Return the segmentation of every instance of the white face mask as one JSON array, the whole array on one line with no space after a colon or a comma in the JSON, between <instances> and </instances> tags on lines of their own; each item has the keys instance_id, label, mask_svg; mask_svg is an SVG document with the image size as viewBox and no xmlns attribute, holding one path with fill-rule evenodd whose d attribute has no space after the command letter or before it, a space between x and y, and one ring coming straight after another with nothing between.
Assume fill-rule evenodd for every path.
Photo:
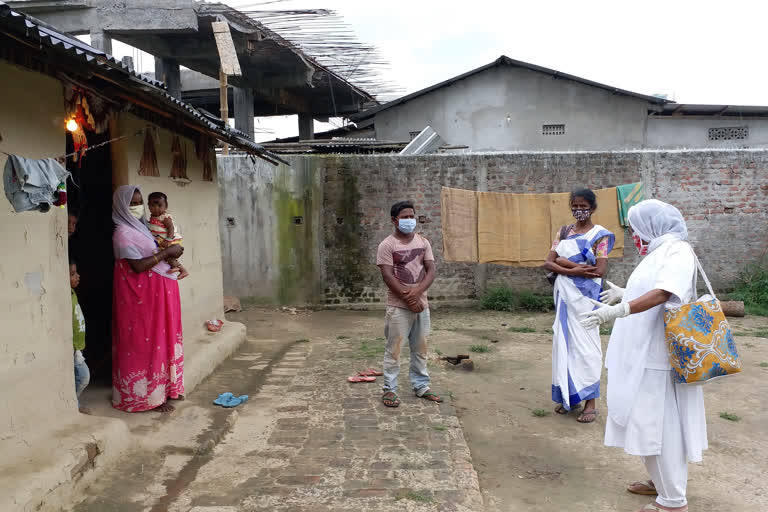
<instances>
[{"instance_id":1,"label":"white face mask","mask_svg":"<svg viewBox=\"0 0 768 512\"><path fill-rule=\"evenodd\" d=\"M134 206L130 206L129 209L132 215L137 219L141 220L144 216L144 205L138 205Z\"/></svg>"}]
</instances>

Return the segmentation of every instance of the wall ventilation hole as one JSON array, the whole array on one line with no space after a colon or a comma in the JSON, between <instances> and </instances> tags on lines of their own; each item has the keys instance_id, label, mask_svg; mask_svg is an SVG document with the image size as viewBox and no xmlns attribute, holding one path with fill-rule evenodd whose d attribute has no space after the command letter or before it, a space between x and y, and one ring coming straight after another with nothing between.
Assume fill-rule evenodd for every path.
<instances>
[{"instance_id":1,"label":"wall ventilation hole","mask_svg":"<svg viewBox=\"0 0 768 512\"><path fill-rule=\"evenodd\" d=\"M235 218L233 217L227 217L227 226L230 227L234 227L236 223L235 222Z\"/></svg>"},{"instance_id":2,"label":"wall ventilation hole","mask_svg":"<svg viewBox=\"0 0 768 512\"><path fill-rule=\"evenodd\" d=\"M727 140L744 140L748 138L749 134L748 128L746 125L741 127L733 127L711 128L708 129L708 140L712 141Z\"/></svg>"},{"instance_id":3,"label":"wall ventilation hole","mask_svg":"<svg viewBox=\"0 0 768 512\"><path fill-rule=\"evenodd\" d=\"M338 225L342 225L344 221L345 220L341 217L338 217L336 220L336 221Z\"/></svg>"},{"instance_id":4,"label":"wall ventilation hole","mask_svg":"<svg viewBox=\"0 0 768 512\"><path fill-rule=\"evenodd\" d=\"M298 216L293 218L293 223L296 225L302 225L303 223L303 218L302 216Z\"/></svg>"},{"instance_id":5,"label":"wall ventilation hole","mask_svg":"<svg viewBox=\"0 0 768 512\"><path fill-rule=\"evenodd\" d=\"M550 136L557 135L565 135L565 124L546 124L542 126L542 135Z\"/></svg>"},{"instance_id":6,"label":"wall ventilation hole","mask_svg":"<svg viewBox=\"0 0 768 512\"><path fill-rule=\"evenodd\" d=\"M422 215L421 214L418 218L419 223L423 223L422 224L426 222L426 216Z\"/></svg>"}]
</instances>

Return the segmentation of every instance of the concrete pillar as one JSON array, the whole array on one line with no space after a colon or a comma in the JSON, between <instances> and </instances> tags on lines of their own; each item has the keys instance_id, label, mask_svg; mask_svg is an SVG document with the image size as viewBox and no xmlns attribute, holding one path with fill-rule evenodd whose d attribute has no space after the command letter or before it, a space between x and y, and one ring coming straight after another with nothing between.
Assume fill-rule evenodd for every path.
<instances>
[{"instance_id":1,"label":"concrete pillar","mask_svg":"<svg viewBox=\"0 0 768 512\"><path fill-rule=\"evenodd\" d=\"M181 85L180 68L179 64L175 59L155 57L155 77L156 79L165 83L169 94L181 100Z\"/></svg>"},{"instance_id":2,"label":"concrete pillar","mask_svg":"<svg viewBox=\"0 0 768 512\"><path fill-rule=\"evenodd\" d=\"M311 113L298 113L299 133L299 140L314 140L314 119Z\"/></svg>"},{"instance_id":3,"label":"concrete pillar","mask_svg":"<svg viewBox=\"0 0 768 512\"><path fill-rule=\"evenodd\" d=\"M233 87L233 93L235 128L247 134L250 139L254 139L254 96L253 89L245 88Z\"/></svg>"},{"instance_id":4,"label":"concrete pillar","mask_svg":"<svg viewBox=\"0 0 768 512\"><path fill-rule=\"evenodd\" d=\"M91 46L104 52L110 55L112 54L112 40L110 36L105 32L101 30L91 30L90 33L91 42Z\"/></svg>"}]
</instances>

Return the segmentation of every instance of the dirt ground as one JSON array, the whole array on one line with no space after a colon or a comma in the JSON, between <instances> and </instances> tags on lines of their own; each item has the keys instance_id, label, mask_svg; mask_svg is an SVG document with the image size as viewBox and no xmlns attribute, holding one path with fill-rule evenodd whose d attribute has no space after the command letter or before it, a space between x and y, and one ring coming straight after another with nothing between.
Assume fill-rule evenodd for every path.
<instances>
[{"instance_id":1,"label":"dirt ground","mask_svg":"<svg viewBox=\"0 0 768 512\"><path fill-rule=\"evenodd\" d=\"M622 450L603 446L605 404L604 397L597 403L602 415L592 425L577 424L575 415L561 416L551 413L554 405L550 399L551 371L551 314L510 314L469 310L433 309L429 365L435 389L450 398L460 417L488 511L632 512L652 500L625 492L626 483L646 477L640 458L626 455ZM768 511L768 413L762 405L768 377L768 339L749 334L767 335L768 318L750 317L730 320L745 367L742 375L706 385L705 394L710 448L705 454L703 463L690 465L688 493L691 511L736 510L746 512ZM359 343L370 364L380 366L380 353L383 346L383 312L318 311L301 312L280 325L298 339L336 332L342 346ZM488 346L488 353L471 353L476 367L471 373L440 362L438 356L469 353L472 345ZM264 320L264 312L250 311L231 318L250 324ZM724 411L741 417L737 422L719 417ZM546 412L543 417L532 414L538 408ZM610 337L603 335L604 351Z\"/></svg>"}]
</instances>

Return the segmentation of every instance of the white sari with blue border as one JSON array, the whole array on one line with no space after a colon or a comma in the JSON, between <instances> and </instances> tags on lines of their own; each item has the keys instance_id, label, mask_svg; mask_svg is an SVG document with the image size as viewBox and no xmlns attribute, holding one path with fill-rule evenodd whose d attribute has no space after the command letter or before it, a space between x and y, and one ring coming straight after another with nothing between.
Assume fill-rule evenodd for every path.
<instances>
[{"instance_id":1,"label":"white sari with blue border","mask_svg":"<svg viewBox=\"0 0 768 512\"><path fill-rule=\"evenodd\" d=\"M599 327L586 328L580 324L582 314L593 310L595 306L586 299L599 300L599 295L602 290L601 279L558 275L554 285L554 299L556 315L553 327L552 382L552 400L570 410L581 402L599 397L602 362L602 354ZM608 237L608 253L612 250L615 243L615 235L600 225L596 225L587 233L573 235L559 242L556 251L558 255L578 264L596 265L596 258L592 248L602 237Z\"/></svg>"}]
</instances>

